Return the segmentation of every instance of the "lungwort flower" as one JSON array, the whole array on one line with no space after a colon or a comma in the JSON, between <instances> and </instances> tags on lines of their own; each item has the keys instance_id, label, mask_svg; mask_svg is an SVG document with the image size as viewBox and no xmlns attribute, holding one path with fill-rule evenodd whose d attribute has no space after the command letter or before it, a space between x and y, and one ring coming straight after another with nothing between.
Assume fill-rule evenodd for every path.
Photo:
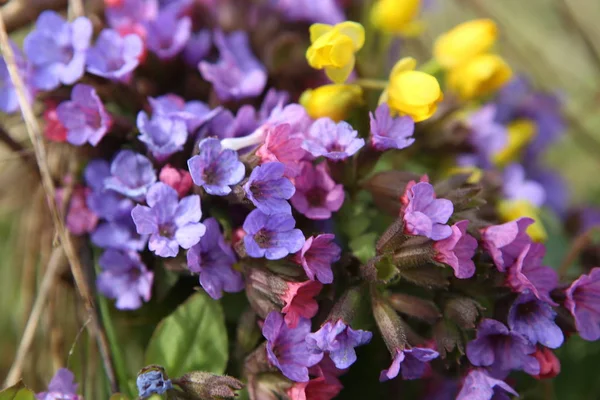
<instances>
[{"instance_id":1,"label":"lungwort flower","mask_svg":"<svg viewBox=\"0 0 600 400\"><path fill-rule=\"evenodd\" d=\"M223 196L229 194L231 191L230 185L234 185L240 182L244 178L245 172L244 164L240 162L236 151L229 149L222 149L219 139L208 138L202 140L199 144L199 154L193 157L188 160L188 166L192 179L197 186L202 186L208 194Z\"/></svg>"},{"instance_id":2,"label":"lungwort flower","mask_svg":"<svg viewBox=\"0 0 600 400\"><path fill-rule=\"evenodd\" d=\"M298 229L294 229L295 225L295 221L291 214L283 213L268 215L256 208L246 217L243 226L245 232L244 241L246 251L249 256L257 258L264 257L271 260L281 259L291 253L295 253L301 249L305 241L302 231Z\"/></svg>"},{"instance_id":3,"label":"lungwort flower","mask_svg":"<svg viewBox=\"0 0 600 400\"><path fill-rule=\"evenodd\" d=\"M285 165L279 162L270 162L259 166L255 167L244 187L247 198L261 211L266 214L291 213L291 208L287 200L291 198L295 192L295 188L293 183L288 178L284 177Z\"/></svg>"}]
</instances>

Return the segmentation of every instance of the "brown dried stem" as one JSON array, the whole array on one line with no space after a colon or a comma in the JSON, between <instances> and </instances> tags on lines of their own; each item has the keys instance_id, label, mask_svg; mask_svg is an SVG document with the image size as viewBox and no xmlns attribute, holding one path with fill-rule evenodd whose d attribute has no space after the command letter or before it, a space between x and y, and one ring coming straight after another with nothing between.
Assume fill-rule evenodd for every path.
<instances>
[{"instance_id":1,"label":"brown dried stem","mask_svg":"<svg viewBox=\"0 0 600 400\"><path fill-rule=\"evenodd\" d=\"M2 7L0 12L6 27L6 31L10 33L11 32L27 25L34 21L41 12L45 10L62 10L66 8L68 0L12 0Z\"/></svg>"}]
</instances>

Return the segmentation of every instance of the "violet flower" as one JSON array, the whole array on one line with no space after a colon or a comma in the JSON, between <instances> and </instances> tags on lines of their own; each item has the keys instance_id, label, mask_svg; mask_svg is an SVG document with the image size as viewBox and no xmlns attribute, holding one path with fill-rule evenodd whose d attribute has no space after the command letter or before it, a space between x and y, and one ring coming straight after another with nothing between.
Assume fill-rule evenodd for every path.
<instances>
[{"instance_id":1,"label":"violet flower","mask_svg":"<svg viewBox=\"0 0 600 400\"><path fill-rule=\"evenodd\" d=\"M541 207L546 202L546 193L543 186L538 182L531 180L526 180L523 166L516 164L511 164L506 166L503 172L503 193L507 200L525 200L537 207Z\"/></svg>"},{"instance_id":2,"label":"violet flower","mask_svg":"<svg viewBox=\"0 0 600 400\"><path fill-rule=\"evenodd\" d=\"M510 331L505 325L498 321L491 319L483 319L478 326L476 338L468 343L466 347L466 353L469 360L475 366L489 367L494 375L498 376L507 373L512 370L522 370L532 375L537 375L539 372L539 364L536 359L532 354L535 352L535 345L530 343L525 337L518 333Z\"/></svg>"},{"instance_id":3,"label":"violet flower","mask_svg":"<svg viewBox=\"0 0 600 400\"><path fill-rule=\"evenodd\" d=\"M402 149L408 147L413 144L415 140L412 136L414 132L414 120L409 116L392 117L387 103L383 103L375 110L375 115L369 113L370 118L371 144L376 150L382 151L390 149Z\"/></svg>"},{"instance_id":4,"label":"violet flower","mask_svg":"<svg viewBox=\"0 0 600 400\"><path fill-rule=\"evenodd\" d=\"M114 191L109 189L105 189L104 180L110 176L110 166L108 162L100 159L96 159L89 162L84 171L85 182L91 190L86 199L87 207L100 218L113 221L125 218L130 218L130 212L134 205L133 201Z\"/></svg>"},{"instance_id":5,"label":"violet flower","mask_svg":"<svg viewBox=\"0 0 600 400\"><path fill-rule=\"evenodd\" d=\"M140 57L143 51L143 43L140 37L135 34L129 34L123 37L116 31L109 29L104 29L101 32L94 46L87 50L87 71L91 74L114 80L123 80L138 66Z\"/></svg>"},{"instance_id":6,"label":"violet flower","mask_svg":"<svg viewBox=\"0 0 600 400\"><path fill-rule=\"evenodd\" d=\"M198 243L190 248L187 253L187 265L190 271L199 274L199 281L204 290L214 299L218 299L222 297L222 292L234 293L243 290L244 286L241 273L233 268L236 258L230 245L226 243L219 227L217 220L213 218L208 218L203 223L206 228L206 233Z\"/></svg>"},{"instance_id":7,"label":"violet flower","mask_svg":"<svg viewBox=\"0 0 600 400\"><path fill-rule=\"evenodd\" d=\"M121 150L115 157L111 163L110 168L111 176L104 180L105 188L113 190L135 200L143 200L150 186L154 184L157 179L156 174L151 161L142 155L129 150Z\"/></svg>"},{"instance_id":8,"label":"violet flower","mask_svg":"<svg viewBox=\"0 0 600 400\"><path fill-rule=\"evenodd\" d=\"M121 251L110 249L104 252L99 260L99 264L102 270L97 279L97 283L98 291L108 297L116 300L116 308L123 310L132 310L141 307L142 303L150 300L151 296L151 291L154 275L152 271L148 271L141 259L138 253L130 251Z\"/></svg>"},{"instance_id":9,"label":"violet flower","mask_svg":"<svg viewBox=\"0 0 600 400\"><path fill-rule=\"evenodd\" d=\"M15 88L9 73L4 57L0 58L0 111L8 113L12 113L19 110L19 103ZM13 51L16 67L24 83L28 102L31 103L35 94L35 88L33 84L33 75L32 66L23 53L13 41L9 40L10 45Z\"/></svg>"},{"instance_id":10,"label":"violet flower","mask_svg":"<svg viewBox=\"0 0 600 400\"><path fill-rule=\"evenodd\" d=\"M173 388L171 380L166 378L164 371L161 367L154 369L157 366L150 366L143 369L138 376L136 380L136 384L138 391L139 399L145 399L150 397L155 394L157 395L161 395Z\"/></svg>"},{"instance_id":11,"label":"violet flower","mask_svg":"<svg viewBox=\"0 0 600 400\"><path fill-rule=\"evenodd\" d=\"M411 182L407 187L403 199L404 205L403 209L405 226L405 232L412 235L419 235L427 237L435 241L445 239L451 236L453 231L451 227L446 224L452 214L454 209L451 201L446 199L436 199L433 186L427 182L421 182L417 183Z\"/></svg>"},{"instance_id":12,"label":"violet flower","mask_svg":"<svg viewBox=\"0 0 600 400\"><path fill-rule=\"evenodd\" d=\"M202 186L208 194L222 196L229 194L231 191L230 185L234 185L240 182L244 178L245 172L244 164L240 162L236 151L222 148L219 140L214 138L205 138L199 144L199 154L193 157L188 160L188 168L192 177L194 184L198 186Z\"/></svg>"},{"instance_id":13,"label":"violet flower","mask_svg":"<svg viewBox=\"0 0 600 400\"><path fill-rule=\"evenodd\" d=\"M433 246L436 253L435 260L446 264L452 267L455 276L460 279L467 279L473 276L475 272L475 265L472 259L478 246L477 240L465 232L470 221L466 220L462 220L451 226L452 233L448 238L435 242Z\"/></svg>"},{"instance_id":14,"label":"violet flower","mask_svg":"<svg viewBox=\"0 0 600 400\"><path fill-rule=\"evenodd\" d=\"M190 67L196 67L209 54L212 47L212 36L211 31L207 29L203 29L191 35L186 44L183 50L183 59Z\"/></svg>"},{"instance_id":15,"label":"violet flower","mask_svg":"<svg viewBox=\"0 0 600 400\"><path fill-rule=\"evenodd\" d=\"M282 309L282 313L285 314L285 322L290 328L294 328L298 325L300 318L310 319L315 316L318 310L318 304L314 297L318 295L322 288L322 284L318 282L309 280L304 282L287 282L287 289L281 297L285 305Z\"/></svg>"},{"instance_id":16,"label":"violet flower","mask_svg":"<svg viewBox=\"0 0 600 400\"><path fill-rule=\"evenodd\" d=\"M325 284L329 284L333 282L333 274L331 265L340 259L341 249L334 241L335 236L332 234L322 234L312 237L307 238L301 250L294 256L294 261L302 266L306 274L310 280L317 280Z\"/></svg>"},{"instance_id":17,"label":"violet flower","mask_svg":"<svg viewBox=\"0 0 600 400\"><path fill-rule=\"evenodd\" d=\"M79 17L70 23L54 11L46 10L39 15L34 28L26 37L23 44L24 51L34 68L34 85L41 90L53 90L61 84L71 85L83 76L85 67L86 51L90 43L93 28L90 20L84 17Z\"/></svg>"},{"instance_id":18,"label":"violet flower","mask_svg":"<svg viewBox=\"0 0 600 400\"><path fill-rule=\"evenodd\" d=\"M600 297L598 294L600 291L600 268L593 268L588 275L584 274L574 281L566 291L565 307L570 311L574 318L578 332L583 339L590 341L594 341L600 339Z\"/></svg>"},{"instance_id":19,"label":"violet flower","mask_svg":"<svg viewBox=\"0 0 600 400\"><path fill-rule=\"evenodd\" d=\"M562 330L554 322L556 315L551 306L545 302L539 300L530 292L526 292L519 295L512 305L509 312L508 319L508 325L511 330L521 334L533 344L539 343L548 348L556 349L562 345L564 338Z\"/></svg>"},{"instance_id":20,"label":"violet flower","mask_svg":"<svg viewBox=\"0 0 600 400\"><path fill-rule=\"evenodd\" d=\"M158 0L119 0L105 4L105 17L110 27L120 32L137 33L143 38L146 34L146 23L157 18L159 7Z\"/></svg>"},{"instance_id":21,"label":"violet flower","mask_svg":"<svg viewBox=\"0 0 600 400\"><path fill-rule=\"evenodd\" d=\"M283 316L280 313L273 311L266 317L262 330L263 335L267 340L266 350L269 362L280 370L287 378L297 382L309 382L308 368L318 363L322 358L323 354L314 354L309 351L305 339L310 332L311 326L310 321L304 318L300 318L295 328L290 328L285 324Z\"/></svg>"},{"instance_id":22,"label":"violet flower","mask_svg":"<svg viewBox=\"0 0 600 400\"><path fill-rule=\"evenodd\" d=\"M334 161L339 161L347 158L353 155L364 146L365 142L363 138L358 138L358 132L353 129L351 125L344 121L336 123L329 118L320 118L313 123L302 146L305 150L315 157L323 156Z\"/></svg>"},{"instance_id":23,"label":"violet flower","mask_svg":"<svg viewBox=\"0 0 600 400\"><path fill-rule=\"evenodd\" d=\"M211 110L208 105L200 101L192 101L186 102L180 97L174 94L168 94L148 99L154 115L160 114L169 118L177 118L183 120L186 124L188 132L191 134L203 125L209 122L222 112L222 108L218 107Z\"/></svg>"},{"instance_id":24,"label":"violet flower","mask_svg":"<svg viewBox=\"0 0 600 400\"><path fill-rule=\"evenodd\" d=\"M249 256L256 258L265 257L270 260L275 260L283 258L289 254L294 253L300 250L304 244L305 240L304 236L301 230L295 228L295 221L291 214L283 213L269 215L265 214L259 210L256 209L250 212L243 224L243 228L246 233L243 239L246 251Z\"/></svg>"},{"instance_id":25,"label":"violet flower","mask_svg":"<svg viewBox=\"0 0 600 400\"><path fill-rule=\"evenodd\" d=\"M380 382L386 381L394 378L401 372L403 379L412 380L421 378L425 374L428 364L426 364L440 355L437 351L427 348L414 347L412 348L398 349L389 368L390 369L382 370L379 378Z\"/></svg>"},{"instance_id":26,"label":"violet flower","mask_svg":"<svg viewBox=\"0 0 600 400\"><path fill-rule=\"evenodd\" d=\"M171 118L160 114L156 114L150 119L144 111L139 111L137 118L137 126L140 131L140 135L138 137L141 142L145 143L155 159L159 162L164 162L173 154L181 151L188 138L188 134L186 124L183 119L175 118Z\"/></svg>"},{"instance_id":27,"label":"violet flower","mask_svg":"<svg viewBox=\"0 0 600 400\"><path fill-rule=\"evenodd\" d=\"M202 215L200 204L200 197L196 195L191 195L179 200L177 192L169 186L160 181L151 186L146 197L146 201L149 207L138 205L133 209L131 214L139 234L151 234L148 248L160 257L174 257L178 254L180 246L186 250L199 242L206 230L205 226L199 222Z\"/></svg>"},{"instance_id":28,"label":"violet flower","mask_svg":"<svg viewBox=\"0 0 600 400\"><path fill-rule=\"evenodd\" d=\"M94 87L83 84L78 84L72 88L71 96L71 100L62 102L57 108L56 112L59 120L63 126L67 129L67 142L76 146L81 146L87 142L94 146L96 146L108 131L111 125L112 121Z\"/></svg>"},{"instance_id":29,"label":"violet flower","mask_svg":"<svg viewBox=\"0 0 600 400\"><path fill-rule=\"evenodd\" d=\"M481 236L483 247L491 256L496 266L500 272L504 272L509 266L513 264L521 252L532 240L527 233L527 227L535 222L533 219L525 217L499 225L495 225L487 227L481 230Z\"/></svg>"},{"instance_id":30,"label":"violet flower","mask_svg":"<svg viewBox=\"0 0 600 400\"><path fill-rule=\"evenodd\" d=\"M106 249L113 249L127 251L143 251L148 241L148 235L139 235L136 231L135 225L130 214L127 218L101 223L97 226L95 231L91 235L90 239L95 246Z\"/></svg>"},{"instance_id":31,"label":"violet flower","mask_svg":"<svg viewBox=\"0 0 600 400\"><path fill-rule=\"evenodd\" d=\"M258 128L259 124L256 111L252 105L244 105L240 107L235 116L231 111L227 109L220 113L211 121L209 130L211 134L221 139L232 138L243 138L253 132Z\"/></svg>"},{"instance_id":32,"label":"violet flower","mask_svg":"<svg viewBox=\"0 0 600 400\"><path fill-rule=\"evenodd\" d=\"M507 393L518 396L517 392L505 382L501 380L493 378L484 370L478 369L474 369L466 376L461 389L456 398L456 400L491 400Z\"/></svg>"},{"instance_id":33,"label":"violet flower","mask_svg":"<svg viewBox=\"0 0 600 400\"><path fill-rule=\"evenodd\" d=\"M317 1L309 0L271 0L272 6L283 15L286 20L295 22L297 21L313 23L314 22L334 25L343 21L346 19L338 1L334 0L321 0Z\"/></svg>"},{"instance_id":34,"label":"violet flower","mask_svg":"<svg viewBox=\"0 0 600 400\"><path fill-rule=\"evenodd\" d=\"M217 30L214 34L214 40L220 54L220 60L214 64L203 61L199 62L199 69L204 79L212 83L215 91L221 101L237 100L260 95L265 87L267 79L267 73L265 67L256 59L251 50L247 33L243 31L236 31L226 35Z\"/></svg>"},{"instance_id":35,"label":"violet flower","mask_svg":"<svg viewBox=\"0 0 600 400\"><path fill-rule=\"evenodd\" d=\"M298 135L294 135L291 124L278 124L267 130L264 143L256 152L256 155L261 158L262 163L277 161L285 165L284 176L291 178L296 177L300 171L300 162L305 155L305 151L301 146L303 142L302 136Z\"/></svg>"},{"instance_id":36,"label":"violet flower","mask_svg":"<svg viewBox=\"0 0 600 400\"><path fill-rule=\"evenodd\" d=\"M545 254L545 245L537 243L531 243L524 248L519 255L512 266L509 267L507 277L507 283L515 292L522 292L529 290L539 299L553 305L557 305L550 296L550 292L558 286L558 275L552 268L541 265Z\"/></svg>"},{"instance_id":37,"label":"violet flower","mask_svg":"<svg viewBox=\"0 0 600 400\"><path fill-rule=\"evenodd\" d=\"M345 194L342 184L336 184L330 176L328 172L328 167L326 163L321 163L315 166L310 162L301 162L299 174L295 179L296 192L290 200L295 209L310 219L317 220L322 220L330 218L332 214L340 209L344 201Z\"/></svg>"},{"instance_id":38,"label":"violet flower","mask_svg":"<svg viewBox=\"0 0 600 400\"><path fill-rule=\"evenodd\" d=\"M372 337L372 333L364 330L354 330L340 319L334 322L328 321L322 325L320 329L315 333L311 333L306 336L306 342L308 346L308 350L314 354L320 354L327 352L337 368L342 369L348 368L356 361L357 357L354 348L369 343Z\"/></svg>"},{"instance_id":39,"label":"violet flower","mask_svg":"<svg viewBox=\"0 0 600 400\"><path fill-rule=\"evenodd\" d=\"M295 189L294 185L288 178L284 177L284 172L285 168L284 164L277 162L270 162L254 168L247 182L243 186L247 197L259 210L268 215L272 214L285 213L291 214L291 208L289 204L286 200L290 199L295 193Z\"/></svg>"},{"instance_id":40,"label":"violet flower","mask_svg":"<svg viewBox=\"0 0 600 400\"><path fill-rule=\"evenodd\" d=\"M471 131L468 141L474 149L475 153L473 156L468 155L462 156L474 160L466 164L486 169L492 168L492 156L505 148L508 142L508 134L505 126L495 121L496 112L496 108L494 104L489 104L482 107L470 115L467 120L467 124ZM459 161L459 165L464 163Z\"/></svg>"},{"instance_id":41,"label":"violet flower","mask_svg":"<svg viewBox=\"0 0 600 400\"><path fill-rule=\"evenodd\" d=\"M48 386L48 391L36 394L36 400L54 400L58 399L73 400L83 400L82 396L77 395L78 384L75 383L75 377L73 373L66 368L61 368L55 374Z\"/></svg>"},{"instance_id":42,"label":"violet flower","mask_svg":"<svg viewBox=\"0 0 600 400\"><path fill-rule=\"evenodd\" d=\"M174 10L167 9L161 11L156 18L148 23L146 43L148 49L156 54L162 60L167 60L173 58L183 50L191 34L192 22L189 17L179 17Z\"/></svg>"}]
</instances>

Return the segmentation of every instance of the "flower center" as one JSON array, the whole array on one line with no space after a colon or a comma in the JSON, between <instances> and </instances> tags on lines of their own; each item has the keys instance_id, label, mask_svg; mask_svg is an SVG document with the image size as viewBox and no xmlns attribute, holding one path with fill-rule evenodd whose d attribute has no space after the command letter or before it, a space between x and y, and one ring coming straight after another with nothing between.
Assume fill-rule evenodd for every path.
<instances>
[{"instance_id":1,"label":"flower center","mask_svg":"<svg viewBox=\"0 0 600 400\"><path fill-rule=\"evenodd\" d=\"M307 200L310 206L315 207L319 207L323 205L325 197L326 197L327 193L327 191L319 187L314 187L309 190L306 195Z\"/></svg>"},{"instance_id":2,"label":"flower center","mask_svg":"<svg viewBox=\"0 0 600 400\"><path fill-rule=\"evenodd\" d=\"M176 230L174 225L170 223L168 223L159 226L159 235L170 239L174 236Z\"/></svg>"},{"instance_id":3,"label":"flower center","mask_svg":"<svg viewBox=\"0 0 600 400\"><path fill-rule=\"evenodd\" d=\"M257 244L260 248L269 248L271 244L271 239L272 233L269 231L265 229L261 229L254 235L254 239Z\"/></svg>"}]
</instances>

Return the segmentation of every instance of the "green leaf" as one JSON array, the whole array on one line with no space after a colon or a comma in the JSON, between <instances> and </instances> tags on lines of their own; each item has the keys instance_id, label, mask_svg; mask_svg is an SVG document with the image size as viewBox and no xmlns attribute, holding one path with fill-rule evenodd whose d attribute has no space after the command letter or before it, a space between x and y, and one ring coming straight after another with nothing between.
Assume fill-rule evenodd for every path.
<instances>
[{"instance_id":1,"label":"green leaf","mask_svg":"<svg viewBox=\"0 0 600 400\"><path fill-rule=\"evenodd\" d=\"M5 389L0 392L0 400L35 400L35 393L26 387L22 381L19 381L18 383L10 387Z\"/></svg>"},{"instance_id":2,"label":"green leaf","mask_svg":"<svg viewBox=\"0 0 600 400\"><path fill-rule=\"evenodd\" d=\"M352 252L362 263L366 263L370 259L374 257L376 253L375 245L377 238L377 234L372 232L360 236L351 240L349 246Z\"/></svg>"},{"instance_id":3,"label":"green leaf","mask_svg":"<svg viewBox=\"0 0 600 400\"><path fill-rule=\"evenodd\" d=\"M129 397L121 393L115 393L108 399L111 400L130 400Z\"/></svg>"},{"instance_id":4,"label":"green leaf","mask_svg":"<svg viewBox=\"0 0 600 400\"><path fill-rule=\"evenodd\" d=\"M164 367L169 376L176 377L192 371L205 371L220 374L224 373L228 357L228 341L223 312L220 303L212 299L203 293L199 292L193 295L160 323L154 332L147 349L145 359L147 364L157 364Z\"/></svg>"}]
</instances>

